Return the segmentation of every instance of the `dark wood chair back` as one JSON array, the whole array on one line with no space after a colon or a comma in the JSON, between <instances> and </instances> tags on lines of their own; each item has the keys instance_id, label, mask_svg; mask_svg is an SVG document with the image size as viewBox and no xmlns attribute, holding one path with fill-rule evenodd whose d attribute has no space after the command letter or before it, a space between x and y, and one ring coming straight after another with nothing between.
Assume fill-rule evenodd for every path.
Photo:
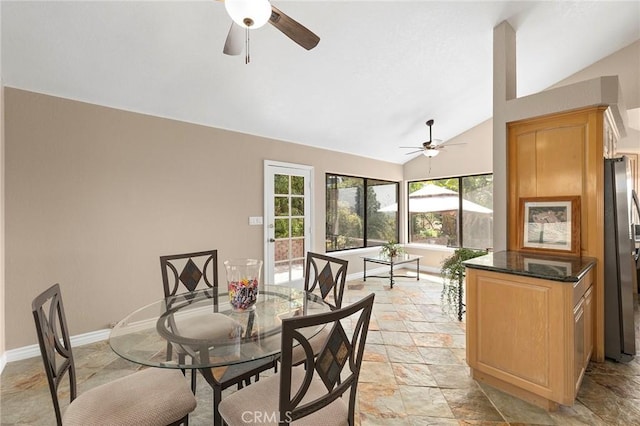
<instances>
[{"instance_id":1,"label":"dark wood chair back","mask_svg":"<svg viewBox=\"0 0 640 426\"><path fill-rule=\"evenodd\" d=\"M342 300L345 286L348 263L347 260L316 253L308 252L306 259L304 286L305 290L312 292L319 291L323 299L332 306L332 309L340 308L342 304ZM332 297L328 299L330 293Z\"/></svg>"},{"instance_id":2,"label":"dark wood chair back","mask_svg":"<svg viewBox=\"0 0 640 426\"><path fill-rule=\"evenodd\" d=\"M217 250L209 250L207 251L161 256L160 259L164 292L165 297L169 297L184 292L205 288L218 288L218 273Z\"/></svg>"},{"instance_id":3,"label":"dark wood chair back","mask_svg":"<svg viewBox=\"0 0 640 426\"><path fill-rule=\"evenodd\" d=\"M327 406L349 390L348 410L349 424L354 425L354 419L357 385L375 296L373 293L357 302L344 308L325 313L284 319L282 323L282 342L279 407L280 419L287 419L287 422L300 419ZM297 330L322 324L331 329L329 337L320 353L316 356L308 340ZM304 377L300 388L292 386L292 374L294 367L299 374L300 368L292 365L294 343L302 346L306 354ZM348 337L345 328L350 329L351 320L358 317L353 329L352 338ZM313 382L317 382L319 378L323 383L322 394L318 395L318 386L309 386ZM309 401L307 393L312 387L314 394Z\"/></svg>"},{"instance_id":4,"label":"dark wood chair back","mask_svg":"<svg viewBox=\"0 0 640 426\"><path fill-rule=\"evenodd\" d=\"M68 374L70 391L70 403L76 398L77 392L75 367L70 340L59 284L55 284L36 297L32 302L32 310L35 322L37 335L54 407L57 424L62 425L62 419L58 394L58 388L63 381L65 375Z\"/></svg>"}]
</instances>

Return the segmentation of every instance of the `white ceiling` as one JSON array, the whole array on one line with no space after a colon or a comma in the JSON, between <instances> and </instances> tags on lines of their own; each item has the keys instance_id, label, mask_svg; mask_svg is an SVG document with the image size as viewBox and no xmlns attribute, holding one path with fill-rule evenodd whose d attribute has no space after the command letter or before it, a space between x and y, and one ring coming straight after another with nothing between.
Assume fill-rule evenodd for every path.
<instances>
[{"instance_id":1,"label":"white ceiling","mask_svg":"<svg viewBox=\"0 0 640 426\"><path fill-rule=\"evenodd\" d=\"M321 42L311 51L304 50L270 25L251 32L251 64L245 65L243 56L224 56L221 51L231 22L221 1L67 1L1 1L2 23L2 79L7 86L139 112L401 163L411 159L399 145L419 145L429 137L425 121L434 118L433 138L447 140L492 117L492 27L507 19L517 34L518 97L538 92L626 46L640 38L640 1L555 2L361 1L272 1L279 8L320 36Z\"/></svg>"}]
</instances>

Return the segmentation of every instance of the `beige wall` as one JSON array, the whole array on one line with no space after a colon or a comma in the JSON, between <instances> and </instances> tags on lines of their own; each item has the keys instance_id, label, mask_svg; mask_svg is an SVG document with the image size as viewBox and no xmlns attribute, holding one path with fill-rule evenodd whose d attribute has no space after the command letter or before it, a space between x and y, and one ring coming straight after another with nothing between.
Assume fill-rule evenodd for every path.
<instances>
[{"instance_id":1,"label":"beige wall","mask_svg":"<svg viewBox=\"0 0 640 426\"><path fill-rule=\"evenodd\" d=\"M38 293L57 281L61 284L71 331L74 335L104 328L130 311L162 296L159 262L160 255L218 247L220 261L233 257L263 257L263 227L248 226L248 216L263 215L263 160L268 159L314 166L315 176L315 250L324 252L324 179L326 171L394 180L402 180L402 166L304 146L138 114L7 88L6 93L6 316L11 319L6 328L6 349L13 349L36 342L30 311L30 301ZM358 263L350 266L349 273L362 268Z\"/></svg>"}]
</instances>

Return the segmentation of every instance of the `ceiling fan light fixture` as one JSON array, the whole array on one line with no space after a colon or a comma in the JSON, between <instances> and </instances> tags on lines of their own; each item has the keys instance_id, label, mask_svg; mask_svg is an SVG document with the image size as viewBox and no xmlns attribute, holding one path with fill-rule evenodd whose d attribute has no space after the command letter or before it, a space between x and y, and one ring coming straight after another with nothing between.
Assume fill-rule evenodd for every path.
<instances>
[{"instance_id":1,"label":"ceiling fan light fixture","mask_svg":"<svg viewBox=\"0 0 640 426\"><path fill-rule=\"evenodd\" d=\"M267 0L225 0L224 2L226 10L235 23L244 28L256 29L266 24L269 20L271 16L271 3Z\"/></svg>"},{"instance_id":2,"label":"ceiling fan light fixture","mask_svg":"<svg viewBox=\"0 0 640 426\"><path fill-rule=\"evenodd\" d=\"M429 148L423 150L423 155L430 158L437 156L439 154L439 150L431 148Z\"/></svg>"}]
</instances>

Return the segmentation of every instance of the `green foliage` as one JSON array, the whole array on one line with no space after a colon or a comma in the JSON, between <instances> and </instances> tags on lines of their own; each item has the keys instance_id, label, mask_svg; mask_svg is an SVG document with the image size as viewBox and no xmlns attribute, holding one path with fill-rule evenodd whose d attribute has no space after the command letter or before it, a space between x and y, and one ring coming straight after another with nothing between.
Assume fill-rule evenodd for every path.
<instances>
[{"instance_id":1,"label":"green foliage","mask_svg":"<svg viewBox=\"0 0 640 426\"><path fill-rule=\"evenodd\" d=\"M382 245L380 249L380 253L384 256L390 257L394 257L404 252L404 249L399 244L394 241L387 241L386 243Z\"/></svg>"},{"instance_id":2,"label":"green foliage","mask_svg":"<svg viewBox=\"0 0 640 426\"><path fill-rule=\"evenodd\" d=\"M478 250L466 248L459 248L454 251L452 255L444 259L441 264L441 275L444 283L441 298L443 311L448 314L457 313L459 321L461 318L458 309L463 299L462 289L465 270L463 262L467 260L487 254L487 250Z\"/></svg>"}]
</instances>

